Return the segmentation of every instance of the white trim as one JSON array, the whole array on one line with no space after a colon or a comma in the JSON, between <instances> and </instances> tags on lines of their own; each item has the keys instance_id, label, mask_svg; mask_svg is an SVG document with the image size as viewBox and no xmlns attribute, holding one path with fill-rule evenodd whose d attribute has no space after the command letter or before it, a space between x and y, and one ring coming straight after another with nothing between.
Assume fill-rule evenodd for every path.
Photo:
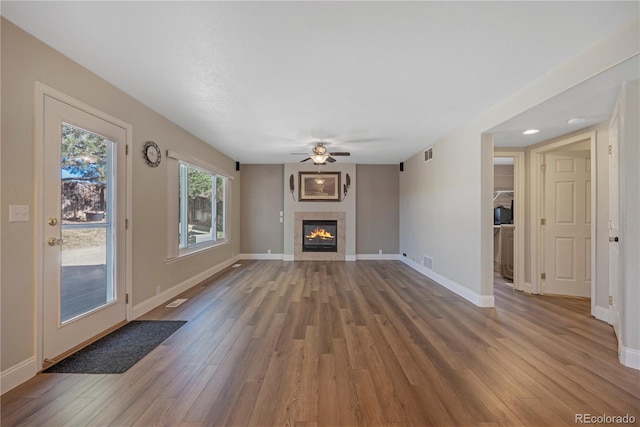
<instances>
[{"instance_id":1,"label":"white trim","mask_svg":"<svg viewBox=\"0 0 640 427\"><path fill-rule=\"evenodd\" d=\"M241 258L237 255L202 272L170 288L132 307L132 319L136 319L180 294L205 280L235 263Z\"/></svg>"},{"instance_id":2,"label":"white trim","mask_svg":"<svg viewBox=\"0 0 640 427\"><path fill-rule=\"evenodd\" d=\"M285 261L290 262L294 261L294 255L291 255L283 254L283 256L282 260Z\"/></svg>"},{"instance_id":3,"label":"white trim","mask_svg":"<svg viewBox=\"0 0 640 427\"><path fill-rule=\"evenodd\" d=\"M246 254L241 254L239 255L239 259L244 260L283 260L284 255L281 253L274 254L252 253L244 253Z\"/></svg>"},{"instance_id":4,"label":"white trim","mask_svg":"<svg viewBox=\"0 0 640 427\"><path fill-rule=\"evenodd\" d=\"M594 311L593 315L596 319L609 323L609 307L607 307L595 306L593 311Z\"/></svg>"},{"instance_id":5,"label":"white trim","mask_svg":"<svg viewBox=\"0 0 640 427\"><path fill-rule=\"evenodd\" d=\"M420 273L436 282L438 284L446 288L479 307L494 307L495 300L493 295L480 295L465 287L420 265L404 256L400 256L399 260Z\"/></svg>"},{"instance_id":6,"label":"white trim","mask_svg":"<svg viewBox=\"0 0 640 427\"><path fill-rule=\"evenodd\" d=\"M619 339L618 344L618 354L620 363L625 366L633 369L640 370L640 350L626 347L623 344Z\"/></svg>"},{"instance_id":7,"label":"white trim","mask_svg":"<svg viewBox=\"0 0 640 427\"><path fill-rule=\"evenodd\" d=\"M212 165L199 159L198 159L169 150L167 150L167 157L177 160L189 163L200 168L206 169L208 171L225 177L230 180L234 180L234 175L230 174L223 169Z\"/></svg>"},{"instance_id":8,"label":"white trim","mask_svg":"<svg viewBox=\"0 0 640 427\"><path fill-rule=\"evenodd\" d=\"M32 378L37 374L38 370L37 368L36 357L34 356L19 363L0 373L0 394L3 394L9 391Z\"/></svg>"},{"instance_id":9,"label":"white trim","mask_svg":"<svg viewBox=\"0 0 640 427\"><path fill-rule=\"evenodd\" d=\"M398 260L400 255L398 254L356 254L356 260Z\"/></svg>"},{"instance_id":10,"label":"white trim","mask_svg":"<svg viewBox=\"0 0 640 427\"><path fill-rule=\"evenodd\" d=\"M533 293L533 286L532 284L528 282L524 282L523 285L523 291L529 293Z\"/></svg>"},{"instance_id":11,"label":"white trim","mask_svg":"<svg viewBox=\"0 0 640 427\"><path fill-rule=\"evenodd\" d=\"M44 196L44 139L45 97L48 96L101 119L125 130L127 147L133 148L133 129L132 125L109 114L82 102L66 94L37 81L34 85L34 135L35 139L34 148L34 188L35 197L34 202L34 272L36 293L35 304L35 323L34 346L36 354L36 366L42 366L44 361L44 330L43 322L44 298L43 248L40 243L44 241L44 230L41 225L44 217L42 201ZM132 175L133 168L132 155L126 155L125 174L125 219L130 219L128 228L125 232L125 293L132 295L132 234L133 230L132 221ZM125 306L125 320L130 320L132 315L131 302Z\"/></svg>"},{"instance_id":12,"label":"white trim","mask_svg":"<svg viewBox=\"0 0 640 427\"><path fill-rule=\"evenodd\" d=\"M399 260L399 254L358 254L354 255L345 255L345 261L372 260ZM275 254L251 253L245 253L239 255L240 259L247 260L276 260L293 261L293 258L289 259L285 259L285 255L281 253Z\"/></svg>"},{"instance_id":13,"label":"white trim","mask_svg":"<svg viewBox=\"0 0 640 427\"><path fill-rule=\"evenodd\" d=\"M514 276L513 281L515 289L531 293L531 286L525 286L524 272L525 270L525 182L525 153L522 151L494 151L494 157L505 157L514 159L514 207L515 213L514 224L516 224L514 235Z\"/></svg>"}]
</instances>

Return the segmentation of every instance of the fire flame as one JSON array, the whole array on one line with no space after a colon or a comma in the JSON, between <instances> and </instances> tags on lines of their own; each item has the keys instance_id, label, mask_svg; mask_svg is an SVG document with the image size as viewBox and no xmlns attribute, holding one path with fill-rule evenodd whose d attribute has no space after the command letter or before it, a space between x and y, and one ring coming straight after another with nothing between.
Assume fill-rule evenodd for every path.
<instances>
[{"instance_id":1,"label":"fire flame","mask_svg":"<svg viewBox=\"0 0 640 427\"><path fill-rule=\"evenodd\" d=\"M335 236L334 236L330 233L322 228L319 228L319 227L314 230L308 235L304 236L308 239L321 238L319 239L326 240L335 239Z\"/></svg>"}]
</instances>

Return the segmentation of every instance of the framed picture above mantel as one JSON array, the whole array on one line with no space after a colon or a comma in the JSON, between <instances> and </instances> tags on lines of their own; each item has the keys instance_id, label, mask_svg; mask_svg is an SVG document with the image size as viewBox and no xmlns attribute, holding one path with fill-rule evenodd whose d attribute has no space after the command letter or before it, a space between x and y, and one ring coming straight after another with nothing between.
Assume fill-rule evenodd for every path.
<instances>
[{"instance_id":1,"label":"framed picture above mantel","mask_svg":"<svg viewBox=\"0 0 640 427\"><path fill-rule=\"evenodd\" d=\"M299 172L299 201L340 201L341 176L341 172Z\"/></svg>"}]
</instances>

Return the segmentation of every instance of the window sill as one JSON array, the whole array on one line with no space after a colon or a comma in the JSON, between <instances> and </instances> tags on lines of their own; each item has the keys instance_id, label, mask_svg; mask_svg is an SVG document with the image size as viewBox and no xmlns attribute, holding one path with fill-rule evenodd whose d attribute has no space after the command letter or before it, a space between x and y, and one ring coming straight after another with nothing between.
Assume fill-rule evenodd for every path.
<instances>
[{"instance_id":1,"label":"window sill","mask_svg":"<svg viewBox=\"0 0 640 427\"><path fill-rule=\"evenodd\" d=\"M178 261L209 250L219 248L227 245L231 243L229 240L223 240L205 244L190 248L184 249L179 249L179 253L175 258L171 258L165 259L165 264L170 264L174 262Z\"/></svg>"}]
</instances>

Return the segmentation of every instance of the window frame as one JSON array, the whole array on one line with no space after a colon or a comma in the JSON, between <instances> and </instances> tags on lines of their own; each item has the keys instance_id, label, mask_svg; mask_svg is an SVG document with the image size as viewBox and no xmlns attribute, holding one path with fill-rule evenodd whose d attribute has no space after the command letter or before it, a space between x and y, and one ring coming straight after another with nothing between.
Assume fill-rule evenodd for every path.
<instances>
[{"instance_id":1,"label":"window frame","mask_svg":"<svg viewBox=\"0 0 640 427\"><path fill-rule=\"evenodd\" d=\"M178 259L189 255L225 245L231 242L229 218L229 209L231 209L231 185L234 178L223 170L197 159L167 150L167 160L169 172L167 176L168 201L167 248L167 261ZM213 204L216 204L215 190L218 178L224 179L223 205L223 222L224 238L217 238L217 225L212 212L212 227L214 231L214 238L205 242L190 246L182 246L180 224L181 215L185 213L183 203L180 198L181 190L179 177L183 169L182 165L189 167L193 167L211 175L213 179L214 193Z\"/></svg>"}]
</instances>

